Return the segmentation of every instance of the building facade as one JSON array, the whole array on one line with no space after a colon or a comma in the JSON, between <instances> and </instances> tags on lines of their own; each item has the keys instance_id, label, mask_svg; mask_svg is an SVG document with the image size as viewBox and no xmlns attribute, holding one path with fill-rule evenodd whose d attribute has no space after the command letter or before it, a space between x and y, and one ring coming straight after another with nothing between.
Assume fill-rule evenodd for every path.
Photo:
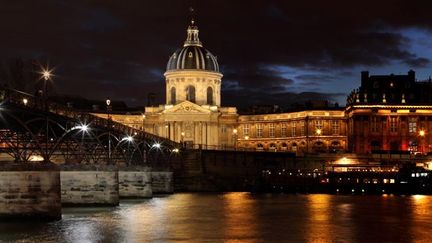
<instances>
[{"instance_id":1,"label":"building facade","mask_svg":"<svg viewBox=\"0 0 432 243\"><path fill-rule=\"evenodd\" d=\"M369 72L362 72L360 88L353 91L347 98L347 106L345 111L349 127L347 135L348 138L349 150L358 153L369 153L381 151L386 151L390 152L401 151L426 153L432 151L431 145L432 123L432 84L431 80L420 82L416 81L414 71L410 70L407 75L383 75L369 76Z\"/></svg>"},{"instance_id":2,"label":"building facade","mask_svg":"<svg viewBox=\"0 0 432 243\"><path fill-rule=\"evenodd\" d=\"M281 113L257 115L238 115L236 107L221 107L221 88L222 76L216 56L204 48L199 38L199 31L193 20L187 30L187 38L182 47L170 56L165 74L166 84L166 103L155 107L147 107L142 115L113 115L112 119L127 125L143 129L147 132L195 147L214 149L243 149L261 151L275 151L301 153L337 152L346 151L360 154L386 151L427 152L432 151L432 85L431 80L420 82L415 81L415 72L411 70L407 75L380 75L370 76L368 72L361 72L361 86L350 94L347 99L347 106L343 108L310 109L298 112Z\"/></svg>"},{"instance_id":3,"label":"building facade","mask_svg":"<svg viewBox=\"0 0 432 243\"><path fill-rule=\"evenodd\" d=\"M235 128L238 117L237 111L235 107L221 107L221 84L223 75L219 70L217 59L212 53L203 47L202 43L199 39L199 31L193 20L187 30L187 38L182 47L176 51L170 56L165 74L166 84L166 104L155 107L145 107L145 120L144 129L149 132L175 141L184 143L188 146L208 148L230 147L234 142L231 135Z\"/></svg>"},{"instance_id":4,"label":"building facade","mask_svg":"<svg viewBox=\"0 0 432 243\"><path fill-rule=\"evenodd\" d=\"M239 148L261 151L285 151L298 153L309 152L334 152L343 151L347 148L346 133L347 128L344 110L308 110L299 112L258 115L247 115L239 116L237 128L238 134L236 147Z\"/></svg>"}]
</instances>

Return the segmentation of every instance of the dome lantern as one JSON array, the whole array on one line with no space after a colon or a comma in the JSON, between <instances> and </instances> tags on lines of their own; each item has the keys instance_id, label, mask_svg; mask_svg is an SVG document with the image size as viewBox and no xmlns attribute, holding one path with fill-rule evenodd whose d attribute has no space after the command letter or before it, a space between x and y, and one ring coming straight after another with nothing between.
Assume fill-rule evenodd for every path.
<instances>
[{"instance_id":1,"label":"dome lantern","mask_svg":"<svg viewBox=\"0 0 432 243\"><path fill-rule=\"evenodd\" d=\"M195 25L195 21L191 19L191 22L187 29L187 37L183 45L183 48L179 49L173 53L170 57L168 62L166 71L197 70L207 71L214 72L219 72L219 67L216 56L215 56L209 51L203 47L202 43L199 39L199 28Z\"/></svg>"}]
</instances>

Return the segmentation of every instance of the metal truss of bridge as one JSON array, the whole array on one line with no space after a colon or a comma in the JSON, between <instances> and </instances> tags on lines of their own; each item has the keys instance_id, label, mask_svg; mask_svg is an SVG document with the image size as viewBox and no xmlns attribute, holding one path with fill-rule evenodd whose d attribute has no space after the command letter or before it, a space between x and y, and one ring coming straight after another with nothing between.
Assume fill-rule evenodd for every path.
<instances>
[{"instance_id":1,"label":"metal truss of bridge","mask_svg":"<svg viewBox=\"0 0 432 243\"><path fill-rule=\"evenodd\" d=\"M59 104L49 102L42 97L37 97L15 90L2 88L0 92L0 151L3 155L8 154L15 162L45 162L50 161L56 163L106 164L143 165L168 167L171 158L177 154L179 145L173 141L150 134L121 124L108 119L99 118L88 113L80 112Z\"/></svg>"}]
</instances>

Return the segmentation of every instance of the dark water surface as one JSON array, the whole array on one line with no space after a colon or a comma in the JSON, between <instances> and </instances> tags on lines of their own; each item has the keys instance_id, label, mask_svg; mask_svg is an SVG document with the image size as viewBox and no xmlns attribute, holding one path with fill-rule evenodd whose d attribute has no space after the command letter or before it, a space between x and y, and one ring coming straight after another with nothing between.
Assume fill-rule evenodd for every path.
<instances>
[{"instance_id":1,"label":"dark water surface","mask_svg":"<svg viewBox=\"0 0 432 243\"><path fill-rule=\"evenodd\" d=\"M0 241L37 242L166 242L173 241L196 242L341 242L432 242L432 196L352 196L330 195L288 195L280 194L256 195L248 193L228 193L224 194L178 194L145 200L122 201L120 207L110 208L73 208L63 209L63 220L49 223L0 223Z\"/></svg>"}]
</instances>

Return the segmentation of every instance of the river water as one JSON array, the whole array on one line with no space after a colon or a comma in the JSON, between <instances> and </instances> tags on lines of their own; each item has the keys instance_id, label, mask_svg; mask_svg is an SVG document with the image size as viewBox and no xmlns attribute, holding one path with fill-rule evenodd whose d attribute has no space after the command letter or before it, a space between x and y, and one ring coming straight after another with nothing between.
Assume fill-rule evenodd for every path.
<instances>
[{"instance_id":1,"label":"river water","mask_svg":"<svg viewBox=\"0 0 432 243\"><path fill-rule=\"evenodd\" d=\"M0 223L0 241L37 242L212 242L413 242L432 242L432 196L394 196L390 195L376 196L353 196L315 194L309 195L266 194L235 193L214 194L184 194L172 195L145 200L122 201L120 206L112 208L63 208L63 219L57 222L43 223L6 222Z\"/></svg>"}]
</instances>

